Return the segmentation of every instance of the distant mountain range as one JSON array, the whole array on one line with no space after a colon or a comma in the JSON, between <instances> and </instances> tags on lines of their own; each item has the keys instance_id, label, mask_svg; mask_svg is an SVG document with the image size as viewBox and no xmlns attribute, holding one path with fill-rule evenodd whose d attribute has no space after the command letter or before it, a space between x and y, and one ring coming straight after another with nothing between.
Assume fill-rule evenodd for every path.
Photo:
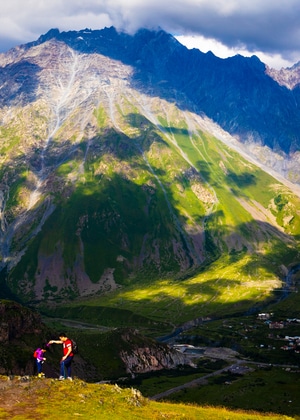
<instances>
[{"instance_id":1,"label":"distant mountain range","mask_svg":"<svg viewBox=\"0 0 300 420\"><path fill-rule=\"evenodd\" d=\"M295 193L300 179L299 160L300 137L299 80L300 63L279 72L268 68L256 57L235 56L224 60L197 50L189 50L164 31L141 30L132 36L106 28L98 31L87 30L63 32L53 29L34 42L20 46L0 56L0 228L0 241L2 277L10 292L27 301L71 298L116 290L142 278L184 277L204 267L224 254L271 252L278 272L281 258L286 254L285 265L296 259L299 233L299 198ZM291 189L254 165L254 159L269 171L273 171L290 181Z\"/></svg>"}]
</instances>

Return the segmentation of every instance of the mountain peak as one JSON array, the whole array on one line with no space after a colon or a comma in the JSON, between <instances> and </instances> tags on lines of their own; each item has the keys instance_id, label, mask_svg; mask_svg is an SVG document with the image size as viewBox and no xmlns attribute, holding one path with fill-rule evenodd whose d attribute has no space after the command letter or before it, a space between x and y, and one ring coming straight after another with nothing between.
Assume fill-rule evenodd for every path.
<instances>
[{"instance_id":1,"label":"mountain peak","mask_svg":"<svg viewBox=\"0 0 300 420\"><path fill-rule=\"evenodd\" d=\"M39 43L45 42L51 39L59 36L60 32L58 28L51 28L47 33L42 35L39 37L37 42L41 42Z\"/></svg>"},{"instance_id":2,"label":"mountain peak","mask_svg":"<svg viewBox=\"0 0 300 420\"><path fill-rule=\"evenodd\" d=\"M171 100L172 92L177 91L183 94L183 102L188 99L193 109L205 114L227 131L238 138L243 144L253 140L269 147L273 150L281 149L287 155L300 149L298 90L290 91L300 84L299 66L283 72L271 72L254 54L251 58L238 55L225 59L220 59L210 52L205 54L195 49L189 50L178 42L174 37L161 29L155 30L141 29L133 35L118 31L112 26L99 30L84 29L77 31L61 32L54 27L36 41L26 45L26 49L52 39L63 42L75 51L87 54L95 53L114 59L131 66L134 70L133 83L143 84L158 95L165 95ZM287 118L277 118L278 114L290 116ZM283 85L288 87L288 90L281 89ZM278 125L273 125L275 119Z\"/></svg>"}]
</instances>

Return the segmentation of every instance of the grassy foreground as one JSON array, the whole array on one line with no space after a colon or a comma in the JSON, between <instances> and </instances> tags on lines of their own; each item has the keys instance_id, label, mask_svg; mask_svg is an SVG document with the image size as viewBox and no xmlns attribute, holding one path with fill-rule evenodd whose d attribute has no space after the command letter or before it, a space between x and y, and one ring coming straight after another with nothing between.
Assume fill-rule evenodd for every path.
<instances>
[{"instance_id":1,"label":"grassy foreground","mask_svg":"<svg viewBox=\"0 0 300 420\"><path fill-rule=\"evenodd\" d=\"M139 391L132 388L122 389L116 385L100 384L88 384L79 380L61 382L53 379L23 378L10 379L2 376L0 382L1 391L0 398L0 419L37 420L42 419L46 416L48 420L81 418L88 419L102 418L102 420L111 419L125 420L134 419L194 419L219 420L223 419L242 420L266 419L273 420L291 419L291 417L273 414L267 414L263 415L255 412L233 411L223 408L206 407L150 401L142 396Z\"/></svg>"}]
</instances>

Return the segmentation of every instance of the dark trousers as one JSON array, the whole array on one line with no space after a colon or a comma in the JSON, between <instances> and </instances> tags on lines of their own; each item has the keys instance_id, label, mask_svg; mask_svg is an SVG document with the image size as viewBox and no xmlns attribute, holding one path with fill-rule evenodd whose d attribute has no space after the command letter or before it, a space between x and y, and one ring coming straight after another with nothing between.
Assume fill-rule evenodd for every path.
<instances>
[{"instance_id":1,"label":"dark trousers","mask_svg":"<svg viewBox=\"0 0 300 420\"><path fill-rule=\"evenodd\" d=\"M42 361L41 361L37 359L36 358L37 373L41 373L42 371Z\"/></svg>"},{"instance_id":2,"label":"dark trousers","mask_svg":"<svg viewBox=\"0 0 300 420\"><path fill-rule=\"evenodd\" d=\"M64 377L65 377L65 369L67 372L67 376L70 377L71 377L71 365L73 360L73 356L68 356L66 359L60 362L60 375Z\"/></svg>"}]
</instances>

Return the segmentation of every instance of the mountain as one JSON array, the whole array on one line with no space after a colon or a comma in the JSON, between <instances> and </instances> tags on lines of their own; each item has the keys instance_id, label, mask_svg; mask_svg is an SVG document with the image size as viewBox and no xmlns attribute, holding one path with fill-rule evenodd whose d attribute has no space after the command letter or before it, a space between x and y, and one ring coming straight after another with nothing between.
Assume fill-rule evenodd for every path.
<instances>
[{"instance_id":1,"label":"mountain","mask_svg":"<svg viewBox=\"0 0 300 420\"><path fill-rule=\"evenodd\" d=\"M299 86L300 80L299 63L292 68L279 71L269 69L255 56L246 58L239 55L226 59L220 59L210 52L205 54L195 49L189 50L164 31L156 31L140 30L133 36L118 32L112 27L97 31L88 30L64 32L53 29L35 41L22 47L26 49L54 40L64 43L74 50L83 53L97 53L120 61L134 68L133 82L141 84L161 94L161 92L180 103L179 92L185 95L181 106L207 115L227 131L236 136L243 143L254 140L273 149L281 150L288 154L299 150ZM174 99L172 90L178 92ZM192 103L187 105L186 98ZM2 93L7 93L2 88Z\"/></svg>"},{"instance_id":2,"label":"mountain","mask_svg":"<svg viewBox=\"0 0 300 420\"><path fill-rule=\"evenodd\" d=\"M290 68L283 68L279 70L274 69L270 68L267 69L268 74L276 81L279 85L284 86L291 90L294 90L295 95L299 95L300 75L300 62L299 62L295 64Z\"/></svg>"},{"instance_id":3,"label":"mountain","mask_svg":"<svg viewBox=\"0 0 300 420\"><path fill-rule=\"evenodd\" d=\"M241 282L241 270L245 281L253 276L260 281L268 279L270 288L278 287L290 264L297 262L299 242L299 197L287 186L254 164L247 147L254 144L282 157L280 161L294 160L299 147L299 122L296 92L281 85L267 74L265 66L255 57L248 59L239 56L225 60L195 50L189 51L164 31L141 30L133 36L117 32L113 27L99 31L81 30L61 33L54 29L33 42L14 49L0 56L0 124L1 146L0 177L0 235L2 282L10 296L18 296L23 302L59 301L123 290L132 285L168 279L181 280L210 269L215 262L233 267L232 279Z\"/></svg>"},{"instance_id":4,"label":"mountain","mask_svg":"<svg viewBox=\"0 0 300 420\"><path fill-rule=\"evenodd\" d=\"M60 32L56 30L51 30L29 46L39 44L51 39L61 40L77 51L88 53L99 53L134 67L134 76L132 80L137 86L142 86L154 95L163 96L176 103L181 107L200 114L205 114L242 143L248 154L255 156L260 161L293 182L300 183L299 166L299 82L299 63L289 69L283 69L279 72L269 68L256 57L246 58L239 55L226 59L220 59L210 52L205 54L196 49L188 50L169 34L159 31L140 30L133 36L117 33L114 28L106 28L100 31L91 31L87 29L82 31Z\"/></svg>"}]
</instances>

